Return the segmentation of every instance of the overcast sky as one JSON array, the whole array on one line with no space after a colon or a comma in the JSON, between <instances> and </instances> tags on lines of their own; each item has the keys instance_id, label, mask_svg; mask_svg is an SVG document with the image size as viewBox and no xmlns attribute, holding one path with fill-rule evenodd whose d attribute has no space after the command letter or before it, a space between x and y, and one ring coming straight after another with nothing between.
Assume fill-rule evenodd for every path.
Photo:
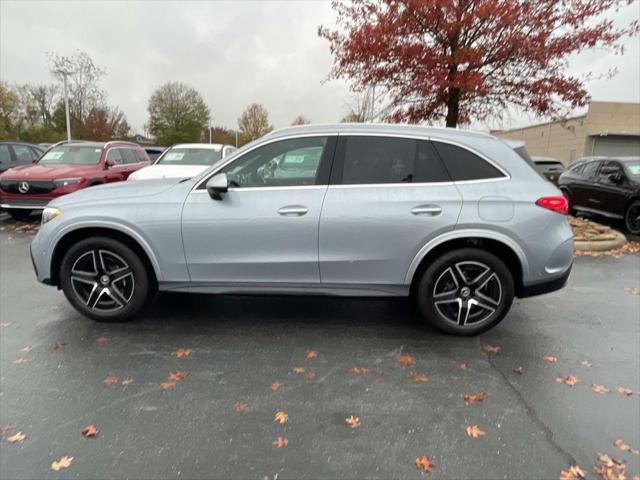
<instances>
[{"instance_id":1,"label":"overcast sky","mask_svg":"<svg viewBox=\"0 0 640 480\"><path fill-rule=\"evenodd\" d=\"M102 83L110 103L121 107L135 131L141 132L147 118L146 104L154 89L168 81L183 81L199 90L210 108L214 124L235 128L239 114L251 101L265 104L275 128L287 125L300 113L317 122L337 122L346 112L350 91L344 81L324 82L332 62L327 42L316 35L319 24L333 25L334 18L329 1L197 1L183 2L157 1L0 1L0 78L11 83L46 83L50 81L46 51L70 56L76 49L85 51L108 72ZM615 56L603 51L585 53L571 61L571 71L578 74L591 70L602 73L614 65L620 72L614 79L593 81L587 86L595 100L640 102L640 54L639 39L626 40L625 56ZM490 126L503 128L528 124L541 120L512 112L506 120ZM619 24L640 17L640 1L610 16Z\"/></svg>"}]
</instances>

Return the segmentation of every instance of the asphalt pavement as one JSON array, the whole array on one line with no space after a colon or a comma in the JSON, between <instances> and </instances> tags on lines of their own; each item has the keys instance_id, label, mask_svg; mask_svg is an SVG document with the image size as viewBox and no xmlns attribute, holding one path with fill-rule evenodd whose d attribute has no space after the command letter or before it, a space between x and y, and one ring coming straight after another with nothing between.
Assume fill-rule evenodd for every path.
<instances>
[{"instance_id":1,"label":"asphalt pavement","mask_svg":"<svg viewBox=\"0 0 640 480\"><path fill-rule=\"evenodd\" d=\"M161 294L144 315L126 324L97 324L78 315L57 289L36 283L28 255L29 231L15 232L15 222L0 218L0 427L0 478L5 479L95 478L346 479L365 478L556 479L569 465L579 465L589 478L597 478L593 470L600 452L625 462L628 479L640 473L639 455L618 448L612 443L619 438L635 450L640 446L640 298L632 289L640 287L640 256L577 258L568 288L545 296L516 301L509 316L495 329L477 338L455 338L438 333L420 319L408 301L275 296L268 297ZM67 469L51 470L51 464L65 456L74 457ZM434 466L428 473L417 468L415 461L425 455ZM81 431L92 423L100 431L95 438L84 438ZM483 393L487 398L469 405L463 395ZM465 429L476 424L485 434L473 439ZM555 381L577 376L575 387ZM8 442L18 431L27 436L22 441ZM591 385L603 385L608 393L594 393ZM278 412L286 412L287 422L274 421ZM619 386L633 391L630 396L616 391Z\"/></svg>"}]
</instances>

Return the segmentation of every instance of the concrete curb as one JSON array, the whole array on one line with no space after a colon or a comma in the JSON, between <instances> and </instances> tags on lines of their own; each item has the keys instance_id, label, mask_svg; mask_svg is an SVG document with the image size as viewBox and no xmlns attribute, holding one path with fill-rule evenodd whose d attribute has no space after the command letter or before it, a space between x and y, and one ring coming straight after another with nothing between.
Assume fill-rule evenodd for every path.
<instances>
[{"instance_id":1,"label":"concrete curb","mask_svg":"<svg viewBox=\"0 0 640 480\"><path fill-rule=\"evenodd\" d=\"M616 230L612 230L616 237L614 240L602 241L574 241L574 251L606 251L621 247L623 245L627 242L626 236Z\"/></svg>"}]
</instances>

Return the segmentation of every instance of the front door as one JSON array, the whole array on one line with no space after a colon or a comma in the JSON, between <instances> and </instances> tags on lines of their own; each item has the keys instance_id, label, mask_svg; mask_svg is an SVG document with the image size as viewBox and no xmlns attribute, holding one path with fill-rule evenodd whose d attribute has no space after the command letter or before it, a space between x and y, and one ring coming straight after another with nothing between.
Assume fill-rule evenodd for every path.
<instances>
[{"instance_id":1,"label":"front door","mask_svg":"<svg viewBox=\"0 0 640 480\"><path fill-rule=\"evenodd\" d=\"M318 250L318 225L336 138L323 135L270 142L251 150L226 165L216 173L226 173L230 190L219 200L212 199L204 188L205 180L188 196L183 209L182 228L186 259L192 281L218 283L319 283Z\"/></svg>"}]
</instances>

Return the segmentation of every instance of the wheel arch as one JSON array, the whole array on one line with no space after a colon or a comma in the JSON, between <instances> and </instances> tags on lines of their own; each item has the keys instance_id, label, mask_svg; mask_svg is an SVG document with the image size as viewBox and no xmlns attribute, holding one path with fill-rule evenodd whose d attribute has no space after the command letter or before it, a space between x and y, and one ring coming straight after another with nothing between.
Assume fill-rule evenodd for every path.
<instances>
[{"instance_id":1,"label":"wheel arch","mask_svg":"<svg viewBox=\"0 0 640 480\"><path fill-rule=\"evenodd\" d=\"M66 232L56 241L52 251L50 265L50 279L52 285L59 286L59 275L60 267L64 254L70 246L84 239L92 237L104 237L113 239L121 242L133 250L141 259L150 278L156 285L161 279L161 272L156 258L148 244L135 232L111 226L83 226Z\"/></svg>"},{"instance_id":2,"label":"wheel arch","mask_svg":"<svg viewBox=\"0 0 640 480\"><path fill-rule=\"evenodd\" d=\"M477 248L494 254L504 261L513 277L516 297L520 295L523 288L523 281L528 271L528 265L523 251L513 240L501 238L503 235L495 234L490 235L482 232L470 232L457 234L453 234L434 240L423 247L413 260L406 277L406 282L409 286L412 294L422 274L435 259L445 252L461 248Z\"/></svg>"}]
</instances>

